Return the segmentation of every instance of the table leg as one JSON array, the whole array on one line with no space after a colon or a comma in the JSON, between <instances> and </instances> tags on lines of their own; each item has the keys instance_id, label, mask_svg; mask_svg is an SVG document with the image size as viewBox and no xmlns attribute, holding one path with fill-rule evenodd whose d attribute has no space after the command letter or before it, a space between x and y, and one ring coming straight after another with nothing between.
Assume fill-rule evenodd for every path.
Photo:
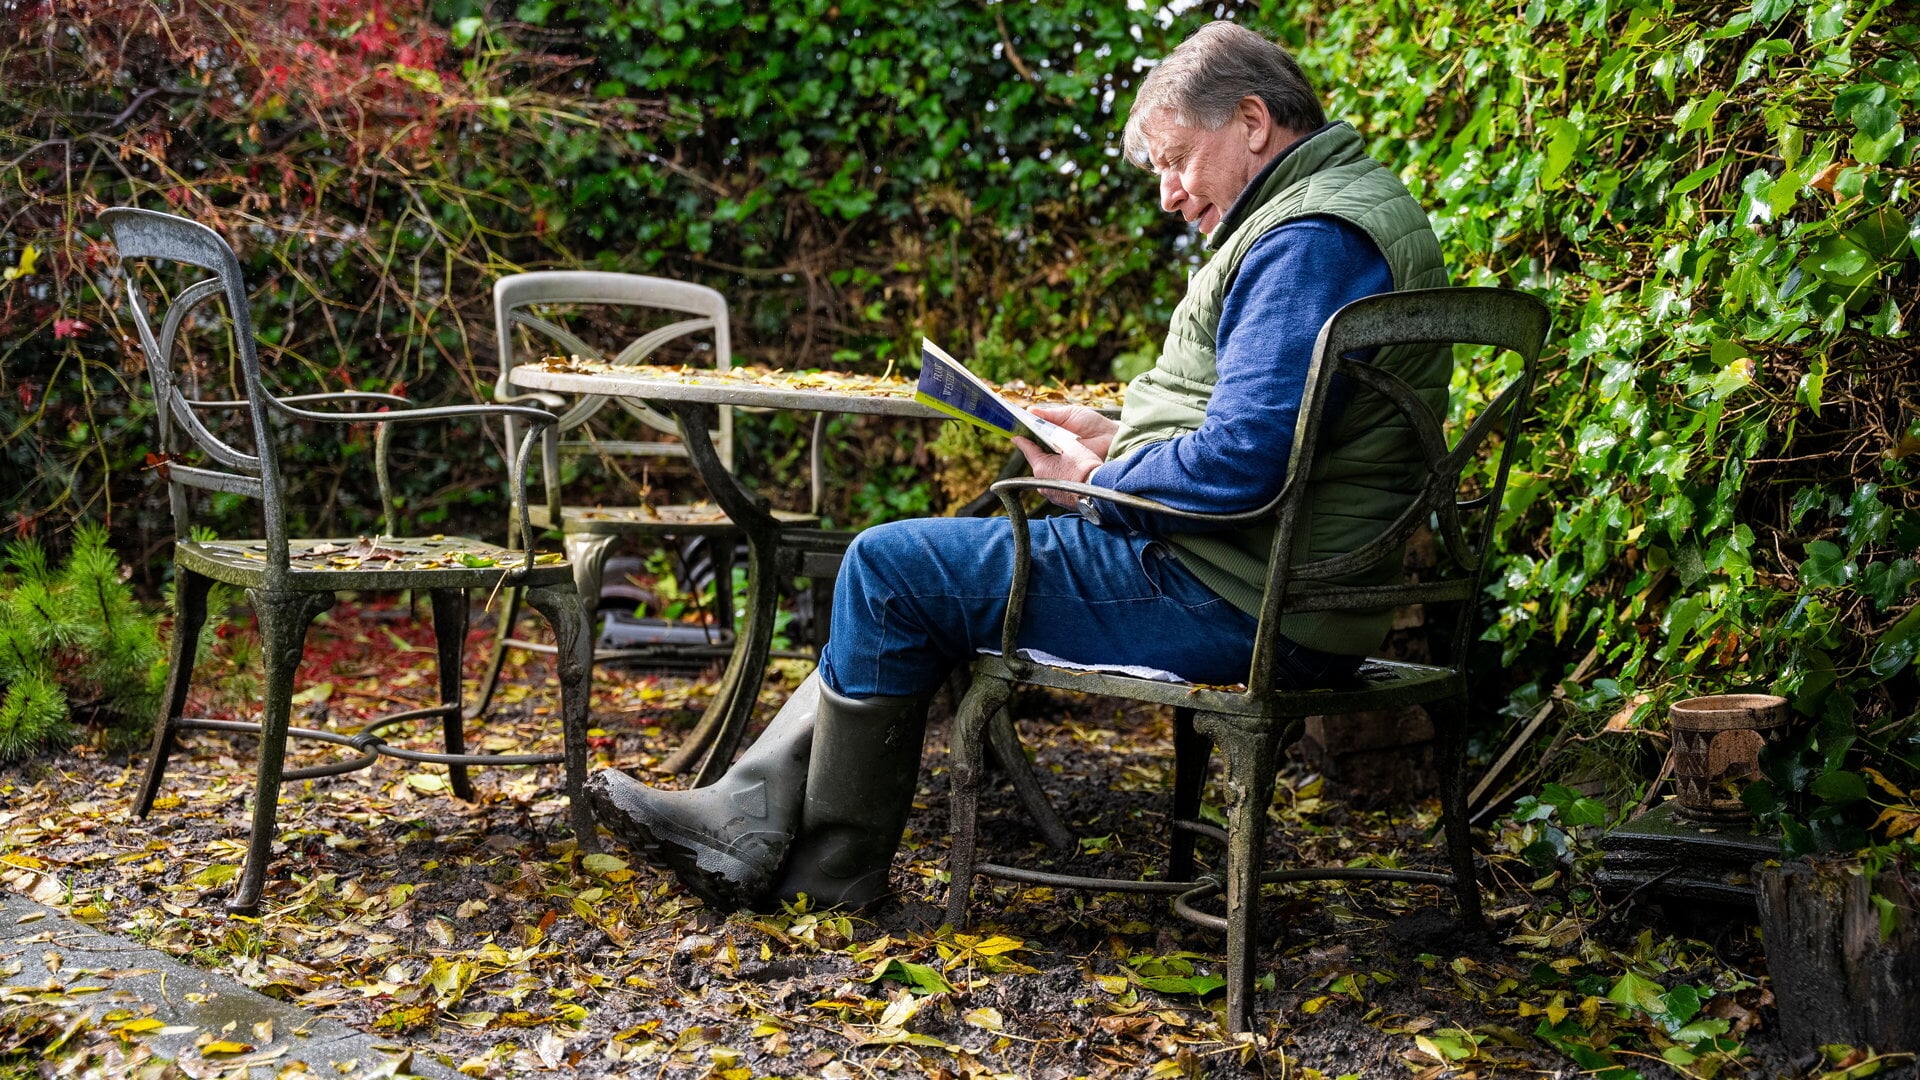
<instances>
[{"instance_id":1,"label":"table leg","mask_svg":"<svg viewBox=\"0 0 1920 1080\"><path fill-rule=\"evenodd\" d=\"M695 786L710 784L728 766L751 717L770 654L777 597L776 561L780 529L764 498L746 490L722 462L711 440L713 405L689 402L660 402L675 418L692 464L714 500L745 536L748 549L746 610L726 669L705 714L683 743L661 766L662 771L685 772L699 763ZM730 589L731 582L716 581L716 589Z\"/></svg>"}]
</instances>

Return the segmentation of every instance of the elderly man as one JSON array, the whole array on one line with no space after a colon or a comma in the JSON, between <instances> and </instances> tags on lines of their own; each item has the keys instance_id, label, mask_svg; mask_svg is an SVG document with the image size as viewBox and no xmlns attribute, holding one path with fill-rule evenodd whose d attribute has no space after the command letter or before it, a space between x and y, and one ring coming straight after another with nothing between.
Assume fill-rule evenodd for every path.
<instances>
[{"instance_id":1,"label":"elderly man","mask_svg":"<svg viewBox=\"0 0 1920 1080\"><path fill-rule=\"evenodd\" d=\"M1200 28L1144 79L1124 130L1128 157L1159 175L1161 206L1199 228L1213 251L1176 310L1157 366L1132 382L1118 423L1078 406L1041 411L1082 438L1057 456L1021 440L1036 476L1091 483L1187 509L1233 512L1264 506L1281 487L1315 340L1324 321L1348 301L1380 292L1445 284L1440 252L1424 212L1347 124L1330 124L1292 57L1281 48L1231 22ZM807 895L818 905L863 905L882 897L916 785L927 699L954 666L999 641L1013 559L1012 526L1004 519L932 519L885 524L863 532L849 550L836 587L831 637L818 667L723 778L704 790L658 791L612 769L596 775L587 788L600 820L625 843L666 864L693 891L721 910ZM1235 683L1247 676L1272 527L1195 534L1104 501L1059 499L1081 512L1031 521L1033 570L1021 645L1078 661L1150 665L1202 682ZM1350 550L1397 511L1417 481L1395 470L1390 423L1357 404L1330 409L1335 438L1306 536L1315 557ZM1286 625L1285 676L1306 687L1342 679L1383 639L1389 615L1322 613ZM1449 375L1444 355L1410 374L1417 390L1444 393Z\"/></svg>"}]
</instances>

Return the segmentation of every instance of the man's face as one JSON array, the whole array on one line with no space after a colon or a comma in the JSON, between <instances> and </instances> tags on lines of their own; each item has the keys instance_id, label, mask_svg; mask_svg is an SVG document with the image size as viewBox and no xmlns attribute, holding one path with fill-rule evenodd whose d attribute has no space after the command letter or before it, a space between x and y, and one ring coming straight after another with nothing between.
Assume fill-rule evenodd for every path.
<instances>
[{"instance_id":1,"label":"man's face","mask_svg":"<svg viewBox=\"0 0 1920 1080\"><path fill-rule=\"evenodd\" d=\"M1215 132L1181 125L1168 113L1145 130L1151 165L1160 178L1161 207L1198 226L1202 233L1211 234L1250 182L1277 150L1275 137L1262 108L1257 127L1238 114Z\"/></svg>"}]
</instances>

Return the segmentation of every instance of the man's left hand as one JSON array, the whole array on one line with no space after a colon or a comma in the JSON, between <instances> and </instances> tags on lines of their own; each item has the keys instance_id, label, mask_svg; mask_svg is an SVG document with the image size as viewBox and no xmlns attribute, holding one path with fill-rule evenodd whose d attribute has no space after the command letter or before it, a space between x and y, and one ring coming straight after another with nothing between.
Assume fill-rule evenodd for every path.
<instances>
[{"instance_id":1,"label":"man's left hand","mask_svg":"<svg viewBox=\"0 0 1920 1080\"><path fill-rule=\"evenodd\" d=\"M1034 476L1041 479L1085 482L1104 461L1100 456L1079 443L1069 443L1061 453L1052 453L1033 441L1022 437L1014 437L1013 442L1026 458ZM1065 492L1051 490L1042 492L1052 503L1072 509L1078 496Z\"/></svg>"}]
</instances>

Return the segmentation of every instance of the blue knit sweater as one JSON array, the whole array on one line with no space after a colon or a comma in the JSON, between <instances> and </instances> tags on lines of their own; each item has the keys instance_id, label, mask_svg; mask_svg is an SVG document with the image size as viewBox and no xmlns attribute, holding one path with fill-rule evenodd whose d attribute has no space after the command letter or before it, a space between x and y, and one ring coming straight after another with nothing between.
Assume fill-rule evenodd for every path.
<instances>
[{"instance_id":1,"label":"blue knit sweater","mask_svg":"<svg viewBox=\"0 0 1920 1080\"><path fill-rule=\"evenodd\" d=\"M1094 471L1089 482L1186 510L1229 513L1254 509L1273 499L1283 483L1314 345L1325 321L1346 302L1394 289L1387 262L1363 231L1334 217L1296 219L1271 230L1249 248L1223 305L1216 342L1218 380L1200 429L1143 447ZM1103 518L1143 532L1195 531L1193 522L1157 522L1148 515L1101 503ZM1334 386L1323 419L1337 417L1344 394Z\"/></svg>"}]
</instances>

